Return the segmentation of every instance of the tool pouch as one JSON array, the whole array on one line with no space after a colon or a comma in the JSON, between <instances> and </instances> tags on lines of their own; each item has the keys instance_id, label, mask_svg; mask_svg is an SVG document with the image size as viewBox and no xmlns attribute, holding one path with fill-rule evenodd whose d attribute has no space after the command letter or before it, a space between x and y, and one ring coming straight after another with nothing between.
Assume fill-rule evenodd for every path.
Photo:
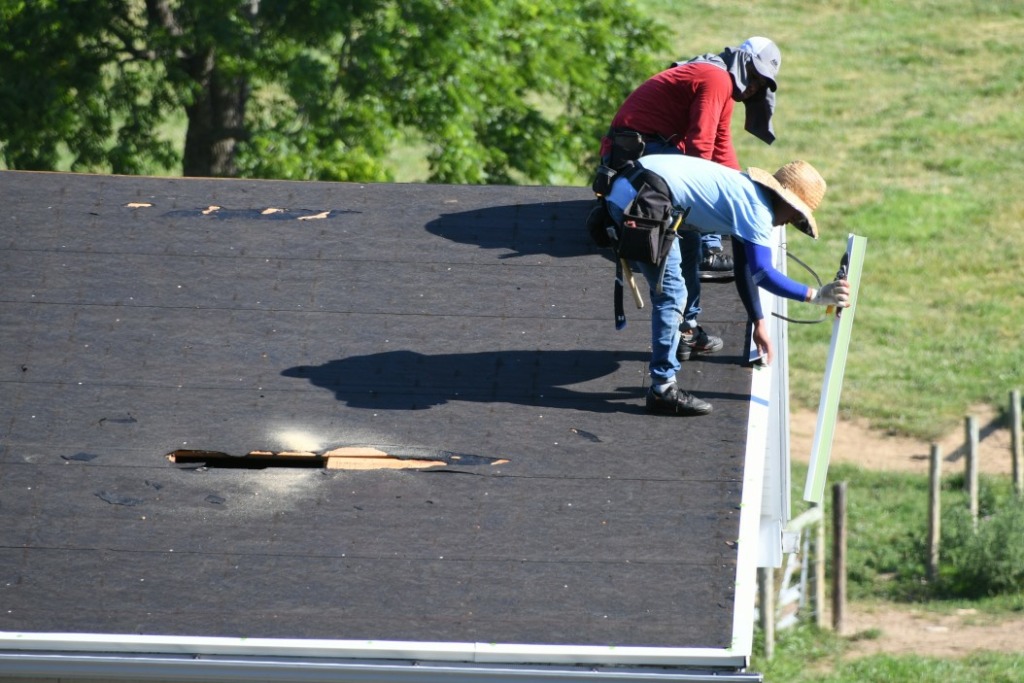
<instances>
[{"instance_id":1,"label":"tool pouch","mask_svg":"<svg viewBox=\"0 0 1024 683\"><path fill-rule=\"evenodd\" d=\"M656 265L660 262L662 236L665 228L664 221L645 218L640 216L625 214L620 228L618 232L618 255L626 260L642 262Z\"/></svg>"},{"instance_id":2,"label":"tool pouch","mask_svg":"<svg viewBox=\"0 0 1024 683\"><path fill-rule=\"evenodd\" d=\"M642 169L629 175L629 180L637 189L637 195L625 210L621 224L617 232L617 251L619 256L628 260L658 265L663 261L671 246L671 241L675 238L674 225L674 213L667 185L661 177L650 171Z\"/></svg>"}]
</instances>

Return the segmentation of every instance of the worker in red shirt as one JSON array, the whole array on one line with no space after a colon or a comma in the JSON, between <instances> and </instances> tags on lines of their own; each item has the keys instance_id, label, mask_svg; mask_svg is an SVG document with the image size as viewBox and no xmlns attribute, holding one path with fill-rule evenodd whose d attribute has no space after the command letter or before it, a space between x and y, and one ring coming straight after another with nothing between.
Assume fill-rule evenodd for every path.
<instances>
[{"instance_id":1,"label":"worker in red shirt","mask_svg":"<svg viewBox=\"0 0 1024 683\"><path fill-rule=\"evenodd\" d=\"M774 109L781 54L775 42L763 37L752 37L738 47L728 47L718 54L705 54L684 62L678 62L644 82L629 95L614 117L608 134L602 139L601 158L607 160L611 152L613 135L625 132L639 133L643 142L642 155L676 153L704 158L740 170L730 131L734 102L743 102L746 110L745 129L769 145L775 140L771 119ZM681 359L688 359L690 354L707 354L720 350L723 345L721 338L706 333L695 321L699 313L700 279L722 279L733 277L734 260L723 251L720 234L697 237L693 232L683 232L682 269L690 293L681 327L684 336L680 346Z\"/></svg>"}]
</instances>

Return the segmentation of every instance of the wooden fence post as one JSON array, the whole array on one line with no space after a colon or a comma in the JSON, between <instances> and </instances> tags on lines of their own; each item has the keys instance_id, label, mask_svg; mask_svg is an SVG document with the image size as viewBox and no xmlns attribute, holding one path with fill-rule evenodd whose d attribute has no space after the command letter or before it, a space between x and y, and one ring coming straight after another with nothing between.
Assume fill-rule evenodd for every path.
<instances>
[{"instance_id":1,"label":"wooden fence post","mask_svg":"<svg viewBox=\"0 0 1024 683\"><path fill-rule=\"evenodd\" d=\"M929 581L935 581L938 576L941 531L940 527L941 513L940 493L941 489L941 447L937 444L932 444L930 456L929 485L928 549L927 576Z\"/></svg>"},{"instance_id":2,"label":"wooden fence post","mask_svg":"<svg viewBox=\"0 0 1024 683\"><path fill-rule=\"evenodd\" d=\"M1022 435L1021 393L1019 389L1010 392L1010 413L1012 444L1012 466L1014 489L1017 496L1024 496L1024 470L1022 470Z\"/></svg>"},{"instance_id":3,"label":"wooden fence post","mask_svg":"<svg viewBox=\"0 0 1024 683\"><path fill-rule=\"evenodd\" d=\"M846 482L839 482L833 485L833 566L832 625L835 632L842 634L844 626L846 599L846 553L847 541Z\"/></svg>"},{"instance_id":4,"label":"wooden fence post","mask_svg":"<svg viewBox=\"0 0 1024 683\"><path fill-rule=\"evenodd\" d=\"M977 529L979 512L978 493L978 448L979 436L977 420L975 416L968 416L965 421L965 442L967 447L966 458L966 480L965 485L968 491L970 512L973 528Z\"/></svg>"}]
</instances>

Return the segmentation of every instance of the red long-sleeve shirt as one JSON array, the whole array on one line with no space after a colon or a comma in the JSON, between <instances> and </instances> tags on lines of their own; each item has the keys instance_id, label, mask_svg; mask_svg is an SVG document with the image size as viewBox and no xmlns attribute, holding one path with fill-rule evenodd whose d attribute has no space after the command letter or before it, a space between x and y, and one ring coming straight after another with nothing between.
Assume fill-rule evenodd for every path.
<instances>
[{"instance_id":1,"label":"red long-sleeve shirt","mask_svg":"<svg viewBox=\"0 0 1024 683\"><path fill-rule=\"evenodd\" d=\"M724 69L706 62L685 64L665 70L648 79L629 95L612 121L612 128L626 128L646 134L655 134L675 144L682 153L711 160L740 171L738 159L731 138L731 122L734 104L732 78ZM610 141L607 137L602 140L601 155L606 155L610 149Z\"/></svg>"}]
</instances>

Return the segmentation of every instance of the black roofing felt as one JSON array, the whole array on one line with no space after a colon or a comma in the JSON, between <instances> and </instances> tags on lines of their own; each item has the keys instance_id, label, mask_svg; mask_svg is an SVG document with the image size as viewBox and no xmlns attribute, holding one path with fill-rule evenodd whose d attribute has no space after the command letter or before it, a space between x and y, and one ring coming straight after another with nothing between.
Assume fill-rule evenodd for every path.
<instances>
[{"instance_id":1,"label":"black roofing felt","mask_svg":"<svg viewBox=\"0 0 1024 683\"><path fill-rule=\"evenodd\" d=\"M646 416L643 410L649 330L647 311L628 310L629 326L616 332L611 307L613 264L589 245L582 223L591 200L588 189L169 179L1 172L0 237L0 631L19 631L726 648L731 644L735 559L750 372L740 365L744 318L732 284L705 285L702 322L727 340L720 357L685 363L679 381L715 404L712 417L682 419ZM252 451L312 450L369 445L401 458L443 454L450 464L427 470L346 471L309 468L226 469L172 464L165 455L177 450L209 450L239 456Z\"/></svg>"}]
</instances>

